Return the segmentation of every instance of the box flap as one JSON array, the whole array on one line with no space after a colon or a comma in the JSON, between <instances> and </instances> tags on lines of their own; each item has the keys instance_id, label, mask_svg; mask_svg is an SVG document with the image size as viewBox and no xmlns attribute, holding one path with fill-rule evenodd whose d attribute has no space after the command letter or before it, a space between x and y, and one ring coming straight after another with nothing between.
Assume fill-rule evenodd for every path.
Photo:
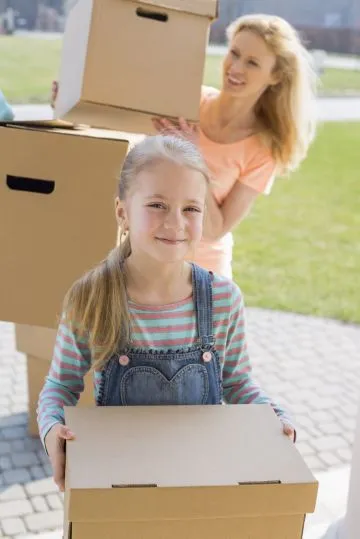
<instances>
[{"instance_id":1,"label":"box flap","mask_svg":"<svg viewBox=\"0 0 360 539\"><path fill-rule=\"evenodd\" d=\"M149 9L149 16L151 16L151 8L154 8L154 12L158 8L170 9L208 17L214 19L218 17L218 0L141 0L140 2L136 0L129 0L143 5Z\"/></svg>"},{"instance_id":2,"label":"box flap","mask_svg":"<svg viewBox=\"0 0 360 539\"><path fill-rule=\"evenodd\" d=\"M3 124L0 124L0 129L20 129L27 132L45 132L51 134L62 134L70 136L79 136L88 138L89 137L99 139L115 140L122 141L127 145L129 142L129 134L123 131L98 128L94 128L84 124L70 124L70 122L64 122L65 126L61 121L56 120L56 121L48 123L48 121L30 122L15 122Z\"/></svg>"},{"instance_id":3,"label":"box flap","mask_svg":"<svg viewBox=\"0 0 360 539\"><path fill-rule=\"evenodd\" d=\"M79 125L69 122L58 119L41 120L37 120L17 120L9 122L0 122L0 126L5 126L14 127L19 126L31 128L49 128L78 129L82 129L84 126Z\"/></svg>"},{"instance_id":4,"label":"box flap","mask_svg":"<svg viewBox=\"0 0 360 539\"><path fill-rule=\"evenodd\" d=\"M15 324L15 333L16 347L18 351L25 354L29 354L37 358L41 358L50 362L52 359L56 338L57 331L54 329L27 325Z\"/></svg>"},{"instance_id":5,"label":"box flap","mask_svg":"<svg viewBox=\"0 0 360 539\"><path fill-rule=\"evenodd\" d=\"M85 513L90 505L83 500L98 495L106 498L109 512L113 499L119 518L128 518L119 509L118 500L129 494L132 500L137 496L143 499L147 508L152 495L159 503L164 497L161 491L166 490L174 500L182 496L192 505L199 496L204 496L210 500L214 498L214 486L227 491L227 496L238 498L240 486L245 489L249 500L256 501L261 489L265 498L272 493L283 492L286 485L288 494L280 497L291 507L301 504L311 508L316 496L316 481L293 444L283 435L281 424L271 408L266 405L226 406L215 406L117 407L87 409L65 408L66 422L76 436L76 440L67 445L68 472L67 483L73 502L71 509L72 521ZM313 493L307 500L305 494ZM84 502L76 503L80 497Z\"/></svg>"}]
</instances>

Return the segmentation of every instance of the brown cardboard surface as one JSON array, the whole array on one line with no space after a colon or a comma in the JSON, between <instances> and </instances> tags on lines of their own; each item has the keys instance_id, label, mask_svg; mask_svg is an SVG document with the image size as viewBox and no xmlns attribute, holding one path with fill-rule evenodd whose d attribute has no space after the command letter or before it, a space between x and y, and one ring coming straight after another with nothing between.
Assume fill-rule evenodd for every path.
<instances>
[{"instance_id":1,"label":"brown cardboard surface","mask_svg":"<svg viewBox=\"0 0 360 539\"><path fill-rule=\"evenodd\" d=\"M32 326L27 325L15 324L15 335L16 347L19 352L30 355L34 357L46 360L50 362L52 358L53 354L57 331L55 329Z\"/></svg>"},{"instance_id":2,"label":"brown cardboard surface","mask_svg":"<svg viewBox=\"0 0 360 539\"><path fill-rule=\"evenodd\" d=\"M72 523L72 539L95 536L96 528L90 533L88 523L106 523L107 536L111 538L120 530L128 538L151 538L180 537L186 528L189 538L202 537L215 537L221 527L217 519L221 522L223 532L221 536L229 538L280 539L301 538L305 513L314 511L318 484L293 444L283 435L281 425L271 408L265 405L220 406L133 407L65 409L66 423L76 435L76 440L67 444L67 521ZM207 536L204 530L211 530Z\"/></svg>"},{"instance_id":3,"label":"brown cardboard surface","mask_svg":"<svg viewBox=\"0 0 360 539\"><path fill-rule=\"evenodd\" d=\"M128 142L115 132L88 129L82 130L20 127L13 125L0 128L0 145L2 153L0 164L1 177L0 192L0 250L1 254L0 277L0 320L51 328L56 327L65 293L74 281L105 257L116 243L117 227L114 214L114 198L116 194L118 177L128 148ZM33 191L13 189L19 186ZM42 189L47 192L34 192Z\"/></svg>"},{"instance_id":4,"label":"brown cardboard surface","mask_svg":"<svg viewBox=\"0 0 360 539\"><path fill-rule=\"evenodd\" d=\"M225 519L209 519L170 521L154 521L149 527L149 522L121 522L118 528L113 522L97 523L73 523L72 528L72 539L97 539L101 536L107 539L200 539L277 539L295 539L301 537L304 519L301 515L279 517L257 517Z\"/></svg>"},{"instance_id":5,"label":"brown cardboard surface","mask_svg":"<svg viewBox=\"0 0 360 539\"><path fill-rule=\"evenodd\" d=\"M27 364L28 396L28 429L30 436L36 437L39 436L37 421L37 407L39 395L43 387L47 375L49 371L52 354L46 358L41 358L28 354L26 358ZM83 406L94 405L93 383L92 374L90 373L85 376L84 382L85 388L79 400L79 406ZM41 330L45 328L37 328Z\"/></svg>"},{"instance_id":6,"label":"brown cardboard surface","mask_svg":"<svg viewBox=\"0 0 360 539\"><path fill-rule=\"evenodd\" d=\"M95 126L118 129L134 133L154 133L151 118L155 116L182 117L195 122L199 120L199 106L209 27L212 18L217 17L217 0L158 0L142 2L131 0L90 0L76 4L69 15L65 31L60 74L60 86L55 108L55 116L71 122L86 123ZM163 20L148 19L148 14L158 16Z\"/></svg>"}]
</instances>

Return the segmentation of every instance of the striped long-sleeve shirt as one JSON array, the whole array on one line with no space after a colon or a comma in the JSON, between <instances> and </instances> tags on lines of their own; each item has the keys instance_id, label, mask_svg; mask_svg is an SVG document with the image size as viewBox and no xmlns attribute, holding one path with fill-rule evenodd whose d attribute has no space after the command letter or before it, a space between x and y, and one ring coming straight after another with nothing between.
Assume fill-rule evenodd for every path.
<instances>
[{"instance_id":1,"label":"striped long-sleeve shirt","mask_svg":"<svg viewBox=\"0 0 360 539\"><path fill-rule=\"evenodd\" d=\"M213 317L216 348L219 355L222 375L224 401L231 404L268 403L284 423L292 424L286 413L269 398L253 379L251 366L248 354L245 333L244 306L242 294L234 283L221 276L213 275ZM43 440L51 427L57 423L64 423L63 406L76 405L84 386L84 376L91 368L91 352L85 340L81 340L71 332L65 324L60 324L57 336L53 358L49 373L39 399L38 414L39 430ZM189 298L174 304L159 307L139 305L129 302L132 324L132 345L137 348L166 349L174 350L194 344L197 337L196 315L193 297ZM100 385L101 373L94 371L94 397L96 398Z\"/></svg>"}]
</instances>

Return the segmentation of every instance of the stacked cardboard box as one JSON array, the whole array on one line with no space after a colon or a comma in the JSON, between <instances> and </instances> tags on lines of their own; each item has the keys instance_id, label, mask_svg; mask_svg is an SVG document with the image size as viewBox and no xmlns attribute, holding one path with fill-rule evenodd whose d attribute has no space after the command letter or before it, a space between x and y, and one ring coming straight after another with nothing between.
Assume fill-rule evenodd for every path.
<instances>
[{"instance_id":1,"label":"stacked cardboard box","mask_svg":"<svg viewBox=\"0 0 360 539\"><path fill-rule=\"evenodd\" d=\"M126 407L83 409L65 408L66 423L76 435L75 441L67 443L67 460L65 506L65 539L97 539L100 535L110 539L220 539L298 539L302 537L305 514L314 511L317 493L317 483L292 442L283 434L281 425L271 408L265 405L227 406L214 406Z\"/></svg>"},{"instance_id":2,"label":"stacked cardboard box","mask_svg":"<svg viewBox=\"0 0 360 539\"><path fill-rule=\"evenodd\" d=\"M60 90L56 106L56 116L73 122L88 123L93 126L117 129L129 132L151 134L153 130L151 118L158 115L176 118L183 117L190 121L197 121L199 117L199 105L210 22L217 16L218 0L104 0L79 0L69 14L65 30L60 77Z\"/></svg>"},{"instance_id":3,"label":"stacked cardboard box","mask_svg":"<svg viewBox=\"0 0 360 539\"><path fill-rule=\"evenodd\" d=\"M0 126L0 144L2 155L0 166L2 181L0 188L0 242L1 254L0 287L0 319L18 323L16 330L18 351L27 354L29 398L29 431L31 435L37 435L36 412L37 400L50 366L55 338L55 329L59 320L64 295L73 282L107 255L108 251L114 247L116 241L117 227L113 211L118 178L128 147L128 141L119 133L94 129L58 128L56 122L39 122L31 124L12 124ZM88 379L82 403L93 402L91 383Z\"/></svg>"},{"instance_id":4,"label":"stacked cardboard box","mask_svg":"<svg viewBox=\"0 0 360 539\"><path fill-rule=\"evenodd\" d=\"M64 36L60 78L60 90L56 104L56 115L62 122L10 124L0 127L1 167L4 181L0 188L0 246L2 253L0 281L0 319L27 325L26 338L22 327L17 328L17 349L27 354L30 402L30 432L35 433L35 403L51 359L55 333L50 331L57 326L64 295L74 280L105 257L116 241L116 225L113 213L113 201L120 171L128 146L129 133L152 133L151 119L154 115L185 118L197 122L209 26L217 14L218 0L78 0L69 13ZM75 129L73 124L84 124L107 129Z\"/></svg>"}]
</instances>

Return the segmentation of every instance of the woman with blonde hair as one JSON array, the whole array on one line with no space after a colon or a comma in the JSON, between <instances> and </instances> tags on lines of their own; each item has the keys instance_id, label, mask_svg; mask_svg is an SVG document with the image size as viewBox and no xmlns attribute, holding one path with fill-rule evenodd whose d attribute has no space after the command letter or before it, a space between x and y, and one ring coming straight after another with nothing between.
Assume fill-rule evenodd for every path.
<instances>
[{"instance_id":1,"label":"woman with blonde hair","mask_svg":"<svg viewBox=\"0 0 360 539\"><path fill-rule=\"evenodd\" d=\"M232 252L233 240L231 232L247 214L260 193L269 194L275 177L295 170L306 156L315 133L316 118L315 113L316 77L310 54L303 45L295 29L281 17L257 14L239 17L227 27L229 47L223 62L221 90L203 86L200 108L200 125L190 125L182 118L176 123L164 118L154 118L154 124L158 131L190 138L201 150L212 175L212 189L208 201L203 240L198 247L192 258L199 265L228 277L232 277Z\"/></svg>"}]
</instances>

